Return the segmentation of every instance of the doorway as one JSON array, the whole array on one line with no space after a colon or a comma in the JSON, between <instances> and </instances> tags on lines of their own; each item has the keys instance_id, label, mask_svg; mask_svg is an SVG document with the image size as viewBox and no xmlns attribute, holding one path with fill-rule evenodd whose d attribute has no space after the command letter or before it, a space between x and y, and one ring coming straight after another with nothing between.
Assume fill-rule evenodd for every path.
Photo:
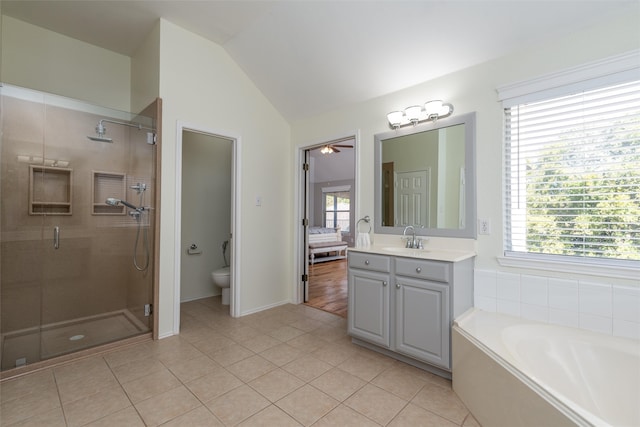
<instances>
[{"instance_id":1,"label":"doorway","mask_svg":"<svg viewBox=\"0 0 640 427\"><path fill-rule=\"evenodd\" d=\"M302 183L302 205L303 217L301 258L303 274L302 279L302 302L310 306L345 317L347 313L347 293L346 248L355 245L356 191L355 173L356 155L356 136L348 136L305 148L302 156L307 166L303 166Z\"/></svg>"},{"instance_id":2,"label":"doorway","mask_svg":"<svg viewBox=\"0 0 640 427\"><path fill-rule=\"evenodd\" d=\"M176 158L176 248L175 252L176 266L176 275L174 333L180 333L180 303L213 297L220 298L221 289L213 284L211 272L229 266L230 280L229 314L234 317L238 311L238 267L240 261L236 255L235 239L238 235L238 223L236 219L237 205L238 138L195 126L178 123Z\"/></svg>"}]
</instances>

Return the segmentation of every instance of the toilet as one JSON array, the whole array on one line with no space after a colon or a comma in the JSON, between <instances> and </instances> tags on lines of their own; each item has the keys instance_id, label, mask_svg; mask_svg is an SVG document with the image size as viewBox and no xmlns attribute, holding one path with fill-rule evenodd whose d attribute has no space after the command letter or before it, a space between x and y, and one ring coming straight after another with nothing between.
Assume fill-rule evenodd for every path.
<instances>
[{"instance_id":1,"label":"toilet","mask_svg":"<svg viewBox=\"0 0 640 427\"><path fill-rule=\"evenodd\" d=\"M230 305L230 267L226 266L216 270L211 273L212 279L214 284L220 287L222 292L222 305Z\"/></svg>"}]
</instances>

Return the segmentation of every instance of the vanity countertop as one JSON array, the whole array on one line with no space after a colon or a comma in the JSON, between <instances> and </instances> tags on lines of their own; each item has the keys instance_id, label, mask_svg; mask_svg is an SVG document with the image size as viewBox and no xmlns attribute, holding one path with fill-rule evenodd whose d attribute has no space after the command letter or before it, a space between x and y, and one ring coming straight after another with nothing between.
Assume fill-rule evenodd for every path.
<instances>
[{"instance_id":1,"label":"vanity countertop","mask_svg":"<svg viewBox=\"0 0 640 427\"><path fill-rule=\"evenodd\" d=\"M476 256L476 252L468 250L442 249L431 247L427 247L423 249L417 249L405 248L400 246L382 245L377 244L367 247L351 247L347 249L350 251L386 255L439 261L454 262L462 261L469 258Z\"/></svg>"}]
</instances>

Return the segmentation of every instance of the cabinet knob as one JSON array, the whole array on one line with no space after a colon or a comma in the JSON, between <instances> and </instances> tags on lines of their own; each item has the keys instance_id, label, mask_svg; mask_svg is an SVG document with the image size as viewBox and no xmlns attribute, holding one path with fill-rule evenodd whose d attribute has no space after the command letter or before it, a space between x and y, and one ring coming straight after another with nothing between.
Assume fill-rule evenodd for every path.
<instances>
[{"instance_id":1,"label":"cabinet knob","mask_svg":"<svg viewBox=\"0 0 640 427\"><path fill-rule=\"evenodd\" d=\"M416 270L417 273L420 273L421 272L421 268L419 267L417 267Z\"/></svg>"},{"instance_id":2,"label":"cabinet knob","mask_svg":"<svg viewBox=\"0 0 640 427\"><path fill-rule=\"evenodd\" d=\"M365 260L364 264L365 262L365 265L369 265L370 264L369 260Z\"/></svg>"},{"instance_id":3,"label":"cabinet knob","mask_svg":"<svg viewBox=\"0 0 640 427\"><path fill-rule=\"evenodd\" d=\"M382 287L386 287L388 284L388 282L387 281L383 281L382 285L384 286Z\"/></svg>"},{"instance_id":4,"label":"cabinet knob","mask_svg":"<svg viewBox=\"0 0 640 427\"><path fill-rule=\"evenodd\" d=\"M397 283L396 286L397 289L400 289L401 285Z\"/></svg>"}]
</instances>

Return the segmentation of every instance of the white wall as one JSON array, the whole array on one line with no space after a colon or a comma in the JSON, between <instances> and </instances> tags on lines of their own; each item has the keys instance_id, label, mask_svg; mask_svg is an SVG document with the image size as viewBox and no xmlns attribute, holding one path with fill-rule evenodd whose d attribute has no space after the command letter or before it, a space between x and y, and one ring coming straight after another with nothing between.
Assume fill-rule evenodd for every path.
<instances>
[{"instance_id":1,"label":"white wall","mask_svg":"<svg viewBox=\"0 0 640 427\"><path fill-rule=\"evenodd\" d=\"M356 105L345 106L337 110L292 124L292 140L295 146L303 146L311 141L327 139L328 135L342 134L349 129L358 128L361 136L358 171L360 187L359 216L374 215L374 161L373 140L374 134L388 131L386 113L433 99L442 99L455 105L455 115L477 111L477 163L478 217L490 219L492 223L492 235L478 237L476 267L484 270L509 272L514 274L535 273L502 267L497 262L497 257L503 255L502 241L502 110L496 94L496 88L501 85L529 79L548 73L640 48L640 29L637 16L616 16L606 22L544 45L532 47L514 54L427 82L411 88ZM619 285L640 286L639 280L616 280ZM545 274L561 278L569 276L558 271L550 271ZM570 275L572 279L590 280L594 277ZM614 279L604 278L606 283L613 283ZM600 283L603 278L597 278Z\"/></svg>"},{"instance_id":2,"label":"white wall","mask_svg":"<svg viewBox=\"0 0 640 427\"><path fill-rule=\"evenodd\" d=\"M162 19L160 25L160 95L163 99L163 124L160 253L160 282L159 333L161 337L173 331L175 275L174 249L176 244L175 233L175 177L176 121L183 121L212 130L221 135L240 137L239 158L242 178L239 186L241 235L235 237L242 267L237 273L241 283L241 313L246 313L291 300L291 279L293 270L292 233L293 156L290 141L290 128L282 117L221 47ZM262 207L255 206L256 195L262 196Z\"/></svg>"},{"instance_id":3,"label":"white wall","mask_svg":"<svg viewBox=\"0 0 640 427\"><path fill-rule=\"evenodd\" d=\"M159 55L160 33L160 24L159 22L147 36L142 44L138 48L131 58L131 111L137 113L143 110L159 96Z\"/></svg>"},{"instance_id":4,"label":"white wall","mask_svg":"<svg viewBox=\"0 0 640 427\"><path fill-rule=\"evenodd\" d=\"M34 26L7 16L2 16L2 35L0 81L11 84L86 101L102 106L130 112L130 75L131 61L129 57Z\"/></svg>"},{"instance_id":5,"label":"white wall","mask_svg":"<svg viewBox=\"0 0 640 427\"><path fill-rule=\"evenodd\" d=\"M220 294L220 289L212 283L211 272L223 266L224 262L221 246L224 241L228 240L231 227L232 141L230 140L188 131L184 131L182 141L182 185L181 244L182 253L181 270L181 301L187 301ZM197 245L199 254L189 254L187 250L191 244ZM231 249L227 248L227 257Z\"/></svg>"}]
</instances>

